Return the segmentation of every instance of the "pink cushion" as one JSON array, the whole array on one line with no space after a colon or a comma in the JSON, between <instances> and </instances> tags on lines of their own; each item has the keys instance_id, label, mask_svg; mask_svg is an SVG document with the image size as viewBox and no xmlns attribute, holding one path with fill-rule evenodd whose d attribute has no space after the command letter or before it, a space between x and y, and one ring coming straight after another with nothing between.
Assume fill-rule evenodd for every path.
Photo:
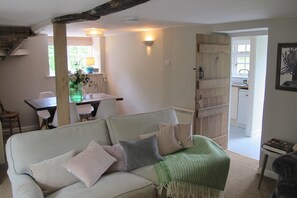
<instances>
[{"instance_id":1,"label":"pink cushion","mask_svg":"<svg viewBox=\"0 0 297 198\"><path fill-rule=\"evenodd\" d=\"M120 144L116 144L112 146L103 146L103 149L117 160L117 161L110 166L106 172L110 172L123 171L125 168L126 167L125 154Z\"/></svg>"},{"instance_id":2,"label":"pink cushion","mask_svg":"<svg viewBox=\"0 0 297 198\"><path fill-rule=\"evenodd\" d=\"M92 140L86 149L68 161L64 166L65 168L85 184L88 188L94 185L101 176L116 160L116 159L107 153L99 144Z\"/></svg>"}]
</instances>

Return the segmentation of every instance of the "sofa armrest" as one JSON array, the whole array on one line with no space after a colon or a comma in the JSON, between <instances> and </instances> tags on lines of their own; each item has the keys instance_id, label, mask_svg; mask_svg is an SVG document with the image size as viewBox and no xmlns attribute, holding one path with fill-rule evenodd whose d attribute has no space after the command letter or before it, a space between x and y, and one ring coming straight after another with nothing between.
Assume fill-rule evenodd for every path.
<instances>
[{"instance_id":1,"label":"sofa armrest","mask_svg":"<svg viewBox=\"0 0 297 198\"><path fill-rule=\"evenodd\" d=\"M25 174L21 174L23 175L9 175L12 187L12 191L13 195L14 198L42 198L44 197L42 192L40 188L33 179L29 176Z\"/></svg>"}]
</instances>

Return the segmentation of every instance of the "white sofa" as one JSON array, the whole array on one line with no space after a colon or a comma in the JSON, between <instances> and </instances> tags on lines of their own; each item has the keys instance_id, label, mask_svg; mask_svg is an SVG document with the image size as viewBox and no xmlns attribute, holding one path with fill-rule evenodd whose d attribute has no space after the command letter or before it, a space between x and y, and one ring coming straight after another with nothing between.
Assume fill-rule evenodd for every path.
<instances>
[{"instance_id":1,"label":"white sofa","mask_svg":"<svg viewBox=\"0 0 297 198\"><path fill-rule=\"evenodd\" d=\"M121 140L133 140L138 139L139 134L143 134L156 131L160 122L177 124L178 120L174 109L169 108L153 112L121 116L113 116L106 120L96 120L69 125L54 129L28 132L11 136L6 144L6 153L8 164L8 173L12 186L13 197L18 198L42 198L44 196L40 188L30 176L29 165L43 161L65 153L71 150L81 151L85 149L91 140L94 140L101 145L109 145L117 143ZM94 197L107 198L147 198L160 196L156 188L159 184L157 174L153 164L128 172L116 172L102 176L93 187L88 188L81 182L76 183L61 189L46 197L53 198L74 198L79 197L90 198ZM164 192L161 196L165 197Z\"/></svg>"}]
</instances>

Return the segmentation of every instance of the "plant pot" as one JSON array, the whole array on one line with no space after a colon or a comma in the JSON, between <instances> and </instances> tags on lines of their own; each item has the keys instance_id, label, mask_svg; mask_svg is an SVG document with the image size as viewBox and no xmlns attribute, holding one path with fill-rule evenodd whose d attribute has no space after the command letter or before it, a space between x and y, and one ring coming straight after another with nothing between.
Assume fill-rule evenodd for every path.
<instances>
[{"instance_id":1,"label":"plant pot","mask_svg":"<svg viewBox=\"0 0 297 198\"><path fill-rule=\"evenodd\" d=\"M83 98L82 87L82 83L78 83L78 84L71 82L69 82L69 90L70 100L73 102L81 102Z\"/></svg>"}]
</instances>

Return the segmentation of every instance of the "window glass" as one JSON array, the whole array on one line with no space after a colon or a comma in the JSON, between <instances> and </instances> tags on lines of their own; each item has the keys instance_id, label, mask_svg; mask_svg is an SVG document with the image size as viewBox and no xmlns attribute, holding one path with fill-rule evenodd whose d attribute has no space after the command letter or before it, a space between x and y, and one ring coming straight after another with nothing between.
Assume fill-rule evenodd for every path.
<instances>
[{"instance_id":1,"label":"window glass","mask_svg":"<svg viewBox=\"0 0 297 198\"><path fill-rule=\"evenodd\" d=\"M53 45L49 45L48 47L48 51L49 65L49 70L50 76L56 75L55 74L55 60L54 51L54 47Z\"/></svg>"},{"instance_id":2,"label":"window glass","mask_svg":"<svg viewBox=\"0 0 297 198\"><path fill-rule=\"evenodd\" d=\"M250 52L250 44L246 45L246 51L249 52Z\"/></svg>"},{"instance_id":3,"label":"window glass","mask_svg":"<svg viewBox=\"0 0 297 198\"><path fill-rule=\"evenodd\" d=\"M86 68L85 62L85 58L91 56L92 56L92 46L67 46L67 52L68 70L73 71L74 71L77 69L82 69ZM55 74L55 66L54 51L54 47L53 45L49 45L48 48L49 66L49 70L50 76L54 76Z\"/></svg>"},{"instance_id":4,"label":"window glass","mask_svg":"<svg viewBox=\"0 0 297 198\"><path fill-rule=\"evenodd\" d=\"M250 40L246 38L242 38L244 39L236 39L232 40L232 76L248 77L248 73L250 68L250 51L251 47Z\"/></svg>"},{"instance_id":5,"label":"window glass","mask_svg":"<svg viewBox=\"0 0 297 198\"><path fill-rule=\"evenodd\" d=\"M240 52L245 52L246 50L246 46L243 44L239 44L237 48L237 51Z\"/></svg>"},{"instance_id":6,"label":"window glass","mask_svg":"<svg viewBox=\"0 0 297 198\"><path fill-rule=\"evenodd\" d=\"M246 57L245 59L247 59L245 61L246 63L250 63L250 57Z\"/></svg>"},{"instance_id":7,"label":"window glass","mask_svg":"<svg viewBox=\"0 0 297 198\"><path fill-rule=\"evenodd\" d=\"M86 68L85 61L86 57L88 57L92 55L92 50L91 46L69 46L67 47L68 59L68 70L74 71L77 69L82 69Z\"/></svg>"},{"instance_id":8,"label":"window glass","mask_svg":"<svg viewBox=\"0 0 297 198\"><path fill-rule=\"evenodd\" d=\"M245 57L237 57L237 63L245 63Z\"/></svg>"}]
</instances>

